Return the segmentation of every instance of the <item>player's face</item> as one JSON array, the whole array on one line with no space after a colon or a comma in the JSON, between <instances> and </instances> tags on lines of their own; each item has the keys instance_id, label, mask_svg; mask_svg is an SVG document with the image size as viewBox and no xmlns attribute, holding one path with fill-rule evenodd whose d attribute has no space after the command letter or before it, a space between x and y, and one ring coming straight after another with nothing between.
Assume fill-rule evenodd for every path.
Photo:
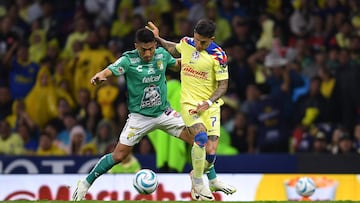
<instances>
[{"instance_id":1,"label":"player's face","mask_svg":"<svg viewBox=\"0 0 360 203\"><path fill-rule=\"evenodd\" d=\"M206 49L214 39L214 37L208 38L210 37L205 37L197 33L194 33L194 35L195 47L197 51L201 51Z\"/></svg>"},{"instance_id":2,"label":"player's face","mask_svg":"<svg viewBox=\"0 0 360 203\"><path fill-rule=\"evenodd\" d=\"M156 46L156 42L150 42L146 43L138 42L139 43L135 43L135 46L139 53L139 54L143 61L147 62L151 61L152 58L155 52Z\"/></svg>"}]
</instances>

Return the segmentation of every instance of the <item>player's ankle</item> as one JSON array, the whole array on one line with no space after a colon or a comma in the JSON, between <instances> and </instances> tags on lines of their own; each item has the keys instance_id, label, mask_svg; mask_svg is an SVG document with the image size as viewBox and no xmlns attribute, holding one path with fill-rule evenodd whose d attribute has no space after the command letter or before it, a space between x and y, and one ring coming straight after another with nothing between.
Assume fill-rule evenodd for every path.
<instances>
[{"instance_id":1,"label":"player's ankle","mask_svg":"<svg viewBox=\"0 0 360 203\"><path fill-rule=\"evenodd\" d=\"M218 181L217 177L214 178L210 180L209 178L209 180L210 184L215 183Z\"/></svg>"},{"instance_id":2,"label":"player's ankle","mask_svg":"<svg viewBox=\"0 0 360 203\"><path fill-rule=\"evenodd\" d=\"M82 181L85 186L90 187L92 185L85 179Z\"/></svg>"}]
</instances>

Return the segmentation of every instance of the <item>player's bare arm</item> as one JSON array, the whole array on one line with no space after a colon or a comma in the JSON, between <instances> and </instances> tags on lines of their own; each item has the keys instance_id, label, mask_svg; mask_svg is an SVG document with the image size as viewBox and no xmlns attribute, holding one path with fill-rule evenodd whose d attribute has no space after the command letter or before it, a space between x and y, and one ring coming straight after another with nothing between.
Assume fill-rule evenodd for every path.
<instances>
[{"instance_id":1,"label":"player's bare arm","mask_svg":"<svg viewBox=\"0 0 360 203\"><path fill-rule=\"evenodd\" d=\"M177 61L176 62L174 66L170 67L171 70L177 72L179 72L181 69L181 59L179 58L175 60Z\"/></svg>"},{"instance_id":2,"label":"player's bare arm","mask_svg":"<svg viewBox=\"0 0 360 203\"><path fill-rule=\"evenodd\" d=\"M157 39L164 48L174 57L179 57L181 56L179 52L177 51L176 47L176 43L168 41L164 39L159 37L158 39L157 37Z\"/></svg>"},{"instance_id":3,"label":"player's bare arm","mask_svg":"<svg viewBox=\"0 0 360 203\"><path fill-rule=\"evenodd\" d=\"M218 81L218 87L213 94L209 99L211 102L214 102L223 96L224 96L227 91L228 87L228 80L226 79L227 80L222 80Z\"/></svg>"},{"instance_id":4,"label":"player's bare arm","mask_svg":"<svg viewBox=\"0 0 360 203\"><path fill-rule=\"evenodd\" d=\"M105 69L97 73L92 77L90 82L92 83L90 84L96 85L102 82L103 81L107 80L107 76L108 77L112 75L112 72L107 68L105 68Z\"/></svg>"},{"instance_id":5,"label":"player's bare arm","mask_svg":"<svg viewBox=\"0 0 360 203\"><path fill-rule=\"evenodd\" d=\"M218 87L210 98L206 101L200 102L197 106L197 111L199 112L207 110L212 104L212 103L216 101L224 95L225 95L226 92L228 88L228 80L226 79L227 80L222 80L218 81Z\"/></svg>"},{"instance_id":6,"label":"player's bare arm","mask_svg":"<svg viewBox=\"0 0 360 203\"><path fill-rule=\"evenodd\" d=\"M176 47L176 43L169 41L168 41L164 39L159 36L159 30L152 22L148 22L148 25L146 26L145 27L153 32L155 37L166 50L174 57L179 57L181 56L179 52L177 51Z\"/></svg>"}]
</instances>

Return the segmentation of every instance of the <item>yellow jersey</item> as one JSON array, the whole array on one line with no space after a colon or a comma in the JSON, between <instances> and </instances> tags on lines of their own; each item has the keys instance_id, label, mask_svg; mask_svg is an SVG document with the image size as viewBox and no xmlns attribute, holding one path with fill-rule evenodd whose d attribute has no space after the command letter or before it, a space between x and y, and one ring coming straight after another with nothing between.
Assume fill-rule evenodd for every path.
<instances>
[{"instance_id":1,"label":"yellow jersey","mask_svg":"<svg viewBox=\"0 0 360 203\"><path fill-rule=\"evenodd\" d=\"M181 54L181 103L186 104L191 104L196 106L199 102L209 99L218 87L218 81L228 79L228 74L227 57L225 53L216 43L212 42L206 50L197 51L195 47L194 39L189 37L184 37L176 46L177 51ZM216 103L220 106L224 103L220 98Z\"/></svg>"},{"instance_id":2,"label":"yellow jersey","mask_svg":"<svg viewBox=\"0 0 360 203\"><path fill-rule=\"evenodd\" d=\"M11 133L11 134L7 139L3 140L4 139L0 137L0 154L11 155L20 155L24 154L25 150L23 141L19 134L15 133Z\"/></svg>"}]
</instances>

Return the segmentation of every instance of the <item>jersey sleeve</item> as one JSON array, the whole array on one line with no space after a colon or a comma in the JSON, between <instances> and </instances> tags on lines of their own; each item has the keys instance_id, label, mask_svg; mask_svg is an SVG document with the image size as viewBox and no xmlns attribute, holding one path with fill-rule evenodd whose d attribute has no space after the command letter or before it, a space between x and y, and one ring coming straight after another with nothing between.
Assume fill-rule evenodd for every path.
<instances>
[{"instance_id":1,"label":"jersey sleeve","mask_svg":"<svg viewBox=\"0 0 360 203\"><path fill-rule=\"evenodd\" d=\"M113 75L118 76L126 73L127 69L128 68L130 63L128 58L124 56L122 56L113 63L108 66L107 68L111 71Z\"/></svg>"},{"instance_id":2,"label":"jersey sleeve","mask_svg":"<svg viewBox=\"0 0 360 203\"><path fill-rule=\"evenodd\" d=\"M176 44L176 49L180 54L182 49L182 48L188 37L183 37L180 41L180 42Z\"/></svg>"},{"instance_id":3,"label":"jersey sleeve","mask_svg":"<svg viewBox=\"0 0 360 203\"><path fill-rule=\"evenodd\" d=\"M165 58L167 62L167 68L170 67L171 67L175 66L176 62L176 59L170 55L170 53L164 50Z\"/></svg>"},{"instance_id":4,"label":"jersey sleeve","mask_svg":"<svg viewBox=\"0 0 360 203\"><path fill-rule=\"evenodd\" d=\"M215 77L217 81L221 80L225 80L228 79L228 72L227 57L224 51L220 49L220 51L219 49L217 54L216 52L214 65Z\"/></svg>"}]
</instances>

